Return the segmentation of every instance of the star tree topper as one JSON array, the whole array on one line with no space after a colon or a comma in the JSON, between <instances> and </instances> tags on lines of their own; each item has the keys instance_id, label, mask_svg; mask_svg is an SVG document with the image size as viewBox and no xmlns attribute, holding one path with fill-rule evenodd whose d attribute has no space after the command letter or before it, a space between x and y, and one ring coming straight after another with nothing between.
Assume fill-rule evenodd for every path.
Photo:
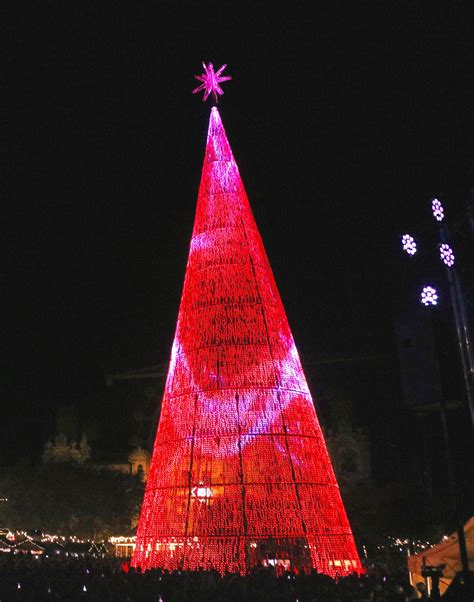
<instances>
[{"instance_id":1,"label":"star tree topper","mask_svg":"<svg viewBox=\"0 0 474 602\"><path fill-rule=\"evenodd\" d=\"M203 62L204 73L200 75L195 75L195 78L203 83L193 90L193 94L197 93L204 90L203 102L204 100L205 102L211 93L213 95L216 103L218 102L218 95L222 95L224 93L219 84L232 79L231 76L221 76L221 74L227 65L223 64L215 73L212 62L207 65Z\"/></svg>"}]
</instances>

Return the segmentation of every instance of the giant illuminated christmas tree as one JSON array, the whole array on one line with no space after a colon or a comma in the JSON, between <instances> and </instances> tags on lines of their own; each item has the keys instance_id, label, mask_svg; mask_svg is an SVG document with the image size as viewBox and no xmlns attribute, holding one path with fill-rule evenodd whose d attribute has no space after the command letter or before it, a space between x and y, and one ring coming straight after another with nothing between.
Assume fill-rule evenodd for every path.
<instances>
[{"instance_id":1,"label":"giant illuminated christmas tree","mask_svg":"<svg viewBox=\"0 0 474 602\"><path fill-rule=\"evenodd\" d=\"M244 573L257 564L278 564L300 570L314 568L331 575L341 575L362 569L313 403L281 300L217 107L212 107L195 220L177 324L149 477L139 522L133 564L146 568L195 569L199 567ZM224 80L208 66L202 80L207 93L221 93L218 82Z\"/></svg>"}]
</instances>

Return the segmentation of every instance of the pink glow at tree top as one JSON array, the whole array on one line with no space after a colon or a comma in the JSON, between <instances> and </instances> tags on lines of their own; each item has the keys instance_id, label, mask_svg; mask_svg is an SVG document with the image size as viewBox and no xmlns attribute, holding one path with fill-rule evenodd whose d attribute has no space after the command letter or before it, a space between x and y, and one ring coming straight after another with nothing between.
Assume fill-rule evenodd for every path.
<instances>
[{"instance_id":1,"label":"pink glow at tree top","mask_svg":"<svg viewBox=\"0 0 474 602\"><path fill-rule=\"evenodd\" d=\"M231 80L231 76L222 76L221 74L227 65L223 64L218 70L217 72L214 72L214 68L212 63L208 63L207 65L203 62L204 73L200 75L195 75L195 78L203 83L193 90L193 94L204 91L203 101L206 101L210 94L212 94L216 103L218 102L218 95L223 95L224 93L219 84L223 82Z\"/></svg>"}]
</instances>

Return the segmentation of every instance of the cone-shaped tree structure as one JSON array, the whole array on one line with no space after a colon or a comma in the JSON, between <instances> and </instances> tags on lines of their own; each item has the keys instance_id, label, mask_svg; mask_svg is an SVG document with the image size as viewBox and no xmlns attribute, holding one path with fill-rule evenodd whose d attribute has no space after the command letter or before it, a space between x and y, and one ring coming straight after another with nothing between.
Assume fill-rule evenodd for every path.
<instances>
[{"instance_id":1,"label":"cone-shaped tree structure","mask_svg":"<svg viewBox=\"0 0 474 602\"><path fill-rule=\"evenodd\" d=\"M138 528L133 564L142 568L193 569L200 567L243 573L259 563L278 562L303 571L313 567L332 576L362 569L315 410L284 310L219 113L214 106L211 113L196 214L177 325L150 472Z\"/></svg>"}]
</instances>

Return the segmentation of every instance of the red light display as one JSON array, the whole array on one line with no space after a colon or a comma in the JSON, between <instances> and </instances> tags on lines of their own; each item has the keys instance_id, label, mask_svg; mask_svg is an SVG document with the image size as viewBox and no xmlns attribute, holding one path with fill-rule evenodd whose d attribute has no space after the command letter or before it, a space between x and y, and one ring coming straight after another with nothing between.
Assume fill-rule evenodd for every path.
<instances>
[{"instance_id":1,"label":"red light display","mask_svg":"<svg viewBox=\"0 0 474 602\"><path fill-rule=\"evenodd\" d=\"M179 313L149 477L137 531L136 547L132 564L143 569L162 567L170 570L203 568L244 573L258 564L289 566L300 572L313 568L333 576L361 572L362 568L300 360L284 310L219 113L214 106L211 113L196 214Z\"/></svg>"}]
</instances>

